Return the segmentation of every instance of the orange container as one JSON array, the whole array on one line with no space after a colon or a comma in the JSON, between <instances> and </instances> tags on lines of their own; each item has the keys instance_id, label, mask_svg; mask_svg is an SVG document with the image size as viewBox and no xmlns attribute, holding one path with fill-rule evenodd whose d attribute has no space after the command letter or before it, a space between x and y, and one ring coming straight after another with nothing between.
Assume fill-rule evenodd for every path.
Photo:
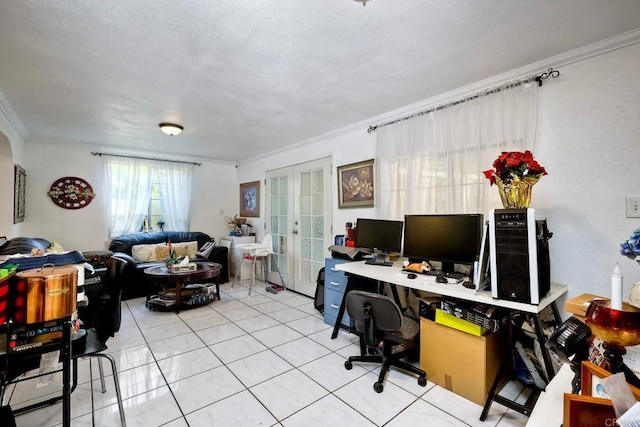
<instances>
[{"instance_id":1,"label":"orange container","mask_svg":"<svg viewBox=\"0 0 640 427\"><path fill-rule=\"evenodd\" d=\"M55 267L51 266L44 267L16 273L14 321L19 324L29 324L45 322L60 319L70 315L76 310L78 270L72 266Z\"/></svg>"}]
</instances>

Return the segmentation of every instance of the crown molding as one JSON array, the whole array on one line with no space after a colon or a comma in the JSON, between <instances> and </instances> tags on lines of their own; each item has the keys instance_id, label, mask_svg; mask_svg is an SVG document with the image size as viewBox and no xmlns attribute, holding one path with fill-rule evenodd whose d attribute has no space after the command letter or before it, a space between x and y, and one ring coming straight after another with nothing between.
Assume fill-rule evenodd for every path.
<instances>
[{"instance_id":1,"label":"crown molding","mask_svg":"<svg viewBox=\"0 0 640 427\"><path fill-rule=\"evenodd\" d=\"M1 88L0 90L0 110L5 116L9 122L14 128L23 141L27 141L30 136L24 125L15 111L7 99Z\"/></svg>"},{"instance_id":2,"label":"crown molding","mask_svg":"<svg viewBox=\"0 0 640 427\"><path fill-rule=\"evenodd\" d=\"M634 44L640 43L640 28L619 35L536 62L489 78L433 97L375 117L369 120L367 125L377 125L416 113L451 101L460 99L509 82L524 79L546 71L550 68L556 69L560 67L575 63Z\"/></svg>"},{"instance_id":3,"label":"crown molding","mask_svg":"<svg viewBox=\"0 0 640 427\"><path fill-rule=\"evenodd\" d=\"M548 58L492 77L427 99L382 114L291 145L287 147L242 161L239 165L252 162L285 151L311 143L338 137L356 131L365 131L371 125L377 125L403 117L477 93L495 86L501 85L511 81L523 79L543 72L550 68L556 68L578 62L634 44L640 43L640 28L631 31Z\"/></svg>"}]
</instances>

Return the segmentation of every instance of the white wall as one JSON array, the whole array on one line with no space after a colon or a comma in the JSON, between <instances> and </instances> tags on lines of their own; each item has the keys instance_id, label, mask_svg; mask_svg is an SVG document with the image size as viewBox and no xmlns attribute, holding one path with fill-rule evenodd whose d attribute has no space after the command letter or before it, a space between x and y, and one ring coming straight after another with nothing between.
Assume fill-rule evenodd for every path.
<instances>
[{"instance_id":1,"label":"white wall","mask_svg":"<svg viewBox=\"0 0 640 427\"><path fill-rule=\"evenodd\" d=\"M26 218L20 235L31 237L43 237L49 240L59 242L65 249L90 250L106 249L108 245L108 238L104 213L102 158L91 155L91 151L104 151L91 146L67 143L44 143L30 142L25 144L26 150L24 165L27 175L26 204ZM191 230L204 232L218 239L228 232L224 218L220 213L231 211L234 203L233 196L237 191L237 173L234 165L211 162L204 162L202 166L195 168L195 177L192 192L192 201ZM68 210L56 206L46 193L55 180L65 176L75 176L83 178L91 184L96 196L90 204L82 209Z\"/></svg>"},{"instance_id":2,"label":"white wall","mask_svg":"<svg viewBox=\"0 0 640 427\"><path fill-rule=\"evenodd\" d=\"M550 173L534 187L533 204L548 212L550 229L555 233L550 243L552 260L552 276L555 281L569 285L570 297L585 292L610 296L610 275L616 263L620 263L624 278L624 294L626 298L633 283L640 280L640 266L619 254L619 244L628 238L632 231L640 226L640 218L625 219L625 196L640 196L640 181L635 173L640 157L640 81L637 74L640 69L640 43L560 68L562 79L544 86L541 91L539 147L534 154Z\"/></svg>"},{"instance_id":3,"label":"white wall","mask_svg":"<svg viewBox=\"0 0 640 427\"><path fill-rule=\"evenodd\" d=\"M552 271L552 281L569 285L569 297L586 292L608 296L610 292L610 273L619 262L624 275L624 299L633 283L640 280L640 266L619 254L619 246L640 224L640 219L625 219L624 196L640 196L640 182L635 174L640 157L640 80L636 77L640 66L640 43L561 67L561 79L546 83L540 92L538 146L533 154L550 173L534 187L532 206L547 213L549 226L554 235L550 242ZM337 186L335 166L373 158L375 151L375 133L369 134L364 129L298 146L239 166L240 182L264 179L264 171L294 164L328 155L334 156L333 187ZM345 222L361 217L376 217L375 209L338 209L334 194L333 215L334 234L342 234Z\"/></svg>"},{"instance_id":4,"label":"white wall","mask_svg":"<svg viewBox=\"0 0 640 427\"><path fill-rule=\"evenodd\" d=\"M24 153L23 155L24 142L7 117L1 109L0 112L0 143L2 146L0 153L0 235L5 235L9 238L21 235L23 223L13 224L14 176L14 164L18 164L23 165ZM3 96L1 90L0 96Z\"/></svg>"},{"instance_id":5,"label":"white wall","mask_svg":"<svg viewBox=\"0 0 640 427\"><path fill-rule=\"evenodd\" d=\"M333 217L331 218L333 226L333 234L344 234L345 222L354 222L359 217L375 218L375 208L355 208L338 210L336 167L374 158L375 154L375 134L367 134L366 129L362 130L302 144L240 165L238 169L239 182L247 182L259 180L264 184L265 172L271 170L302 163L324 157L332 157L333 161L332 168L333 177L332 182L332 195ZM264 233L264 208L267 195L262 190L261 195L261 217L247 220L253 225L259 241Z\"/></svg>"}]
</instances>

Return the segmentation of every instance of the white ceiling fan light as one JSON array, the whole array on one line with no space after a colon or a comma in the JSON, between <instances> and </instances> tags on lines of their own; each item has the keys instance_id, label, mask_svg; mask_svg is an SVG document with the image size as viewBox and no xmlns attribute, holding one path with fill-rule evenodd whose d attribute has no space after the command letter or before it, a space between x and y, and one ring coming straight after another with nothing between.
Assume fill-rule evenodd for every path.
<instances>
[{"instance_id":1,"label":"white ceiling fan light","mask_svg":"<svg viewBox=\"0 0 640 427\"><path fill-rule=\"evenodd\" d=\"M159 126L161 131L166 134L170 136L174 136L180 134L183 130L183 126L177 124L169 123L160 123Z\"/></svg>"}]
</instances>

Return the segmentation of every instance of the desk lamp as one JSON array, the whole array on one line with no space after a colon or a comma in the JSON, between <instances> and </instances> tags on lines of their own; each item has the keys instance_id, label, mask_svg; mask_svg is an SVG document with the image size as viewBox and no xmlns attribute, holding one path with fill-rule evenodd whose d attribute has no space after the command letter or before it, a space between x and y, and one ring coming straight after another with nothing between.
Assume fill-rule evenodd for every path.
<instances>
[{"instance_id":1,"label":"desk lamp","mask_svg":"<svg viewBox=\"0 0 640 427\"><path fill-rule=\"evenodd\" d=\"M628 303L622 303L622 310L612 309L610 300L593 300L586 311L585 321L596 337L602 339L605 350L604 357L608 361L609 372L614 373L623 372L627 383L640 388L640 380L630 368L624 364L622 355L626 354L625 346L632 346L640 344L640 309Z\"/></svg>"}]
</instances>

